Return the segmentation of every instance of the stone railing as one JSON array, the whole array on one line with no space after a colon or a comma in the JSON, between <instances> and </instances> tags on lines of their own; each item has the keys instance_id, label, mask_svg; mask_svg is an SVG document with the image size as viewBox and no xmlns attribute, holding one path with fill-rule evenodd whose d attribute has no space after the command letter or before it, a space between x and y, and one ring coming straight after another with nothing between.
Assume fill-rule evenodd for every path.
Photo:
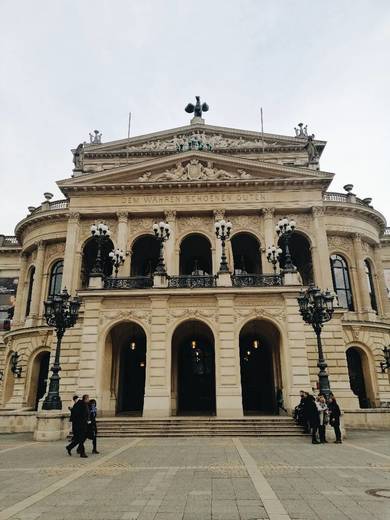
<instances>
[{"instance_id":1,"label":"stone railing","mask_svg":"<svg viewBox=\"0 0 390 520\"><path fill-rule=\"evenodd\" d=\"M390 227L386 227L383 234L386 236L390 236Z\"/></svg>"},{"instance_id":2,"label":"stone railing","mask_svg":"<svg viewBox=\"0 0 390 520\"><path fill-rule=\"evenodd\" d=\"M69 206L69 201L66 199L60 199L62 200L58 200L51 202L45 202L41 205L37 207L32 211L31 210L30 215L36 214L37 212L51 210L67 209Z\"/></svg>"},{"instance_id":3,"label":"stone railing","mask_svg":"<svg viewBox=\"0 0 390 520\"><path fill-rule=\"evenodd\" d=\"M181 275L179 276L172 276L168 277L168 288L210 288L216 286L216 276L212 275Z\"/></svg>"},{"instance_id":4,"label":"stone railing","mask_svg":"<svg viewBox=\"0 0 390 520\"><path fill-rule=\"evenodd\" d=\"M135 277L107 278L104 281L104 289L138 289L151 288L153 285L153 278L149 276L133 276Z\"/></svg>"},{"instance_id":5,"label":"stone railing","mask_svg":"<svg viewBox=\"0 0 390 520\"><path fill-rule=\"evenodd\" d=\"M323 198L324 201L333 202L338 202L356 204L372 208L369 203L351 194L350 195L342 193L332 192L325 192Z\"/></svg>"},{"instance_id":6,"label":"stone railing","mask_svg":"<svg viewBox=\"0 0 390 520\"><path fill-rule=\"evenodd\" d=\"M0 235L0 247L16 247L20 245L16 236L12 236Z\"/></svg>"},{"instance_id":7,"label":"stone railing","mask_svg":"<svg viewBox=\"0 0 390 520\"><path fill-rule=\"evenodd\" d=\"M278 274L236 274L231 276L232 282L233 287L265 287L280 286L283 284L282 280L282 276Z\"/></svg>"}]
</instances>

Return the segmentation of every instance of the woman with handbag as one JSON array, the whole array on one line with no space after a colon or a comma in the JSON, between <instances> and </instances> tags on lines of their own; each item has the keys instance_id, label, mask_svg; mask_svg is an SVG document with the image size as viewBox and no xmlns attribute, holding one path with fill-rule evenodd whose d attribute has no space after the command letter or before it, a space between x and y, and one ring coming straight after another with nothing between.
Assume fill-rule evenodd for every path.
<instances>
[{"instance_id":1,"label":"woman with handbag","mask_svg":"<svg viewBox=\"0 0 390 520\"><path fill-rule=\"evenodd\" d=\"M330 411L330 425L334 428L336 439L335 443L342 443L342 439L341 435L340 424L341 411L339 406L334 396L330 395L328 402L328 406Z\"/></svg>"},{"instance_id":2,"label":"woman with handbag","mask_svg":"<svg viewBox=\"0 0 390 520\"><path fill-rule=\"evenodd\" d=\"M328 407L326 403L325 397L323 395L319 395L316 403L318 411L319 417L319 433L320 443L327 443L326 436L326 425L328 422Z\"/></svg>"}]
</instances>

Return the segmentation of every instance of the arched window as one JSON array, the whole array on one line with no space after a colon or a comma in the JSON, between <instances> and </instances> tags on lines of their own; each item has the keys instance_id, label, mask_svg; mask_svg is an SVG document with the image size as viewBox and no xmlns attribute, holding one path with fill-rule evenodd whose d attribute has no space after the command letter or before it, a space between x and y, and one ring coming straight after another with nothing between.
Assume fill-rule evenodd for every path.
<instances>
[{"instance_id":1,"label":"arched window","mask_svg":"<svg viewBox=\"0 0 390 520\"><path fill-rule=\"evenodd\" d=\"M340 306L349 310L352 311L354 310L352 293L349 272L347 263L343 257L337 254L331 256L330 260L332 276L334 291L336 292Z\"/></svg>"},{"instance_id":2,"label":"arched window","mask_svg":"<svg viewBox=\"0 0 390 520\"><path fill-rule=\"evenodd\" d=\"M212 275L212 262L211 245L208 239L202 235L194 233L185 237L182 241L180 247L180 275L202 275Z\"/></svg>"},{"instance_id":3,"label":"arched window","mask_svg":"<svg viewBox=\"0 0 390 520\"><path fill-rule=\"evenodd\" d=\"M29 279L28 292L26 306L26 311L25 316L28 317L30 313L31 302L32 298L33 287L35 274L35 267L32 267L30 271Z\"/></svg>"},{"instance_id":4,"label":"arched window","mask_svg":"<svg viewBox=\"0 0 390 520\"><path fill-rule=\"evenodd\" d=\"M373 309L376 313L378 310L374 285L371 266L369 261L366 259L364 262L365 266L365 270L368 289L370 298L371 305L372 311Z\"/></svg>"},{"instance_id":5,"label":"arched window","mask_svg":"<svg viewBox=\"0 0 390 520\"><path fill-rule=\"evenodd\" d=\"M234 269L235 274L243 274L248 273L253 274L257 274L261 273L260 243L253 235L244 232L242 233L237 233L232 237L231 242L233 255Z\"/></svg>"},{"instance_id":6,"label":"arched window","mask_svg":"<svg viewBox=\"0 0 390 520\"><path fill-rule=\"evenodd\" d=\"M313 268L310 242L304 235L298 232L294 232L291 236L289 246L293 264L297 269L302 279L303 285L308 285L314 283ZM285 263L284 253L282 254L280 260L280 266L283 270ZM284 250L284 241L281 236L277 244Z\"/></svg>"},{"instance_id":7,"label":"arched window","mask_svg":"<svg viewBox=\"0 0 390 520\"><path fill-rule=\"evenodd\" d=\"M136 239L132 246L131 263L131 276L151 276L156 269L159 258L159 244L155 237L151 235L145 235Z\"/></svg>"},{"instance_id":8,"label":"arched window","mask_svg":"<svg viewBox=\"0 0 390 520\"><path fill-rule=\"evenodd\" d=\"M82 287L84 288L88 286L89 278L91 272L95 264L98 250L97 241L91 237L86 241L83 249L82 260L81 279ZM105 240L101 246L101 256L104 276L111 276L113 268L112 262L109 256L109 252L113 250L114 248L113 242L109 239Z\"/></svg>"},{"instance_id":9,"label":"arched window","mask_svg":"<svg viewBox=\"0 0 390 520\"><path fill-rule=\"evenodd\" d=\"M52 297L57 294L61 293L61 288L63 272L63 260L58 260L53 266L50 273L50 279L49 286L48 297Z\"/></svg>"}]
</instances>

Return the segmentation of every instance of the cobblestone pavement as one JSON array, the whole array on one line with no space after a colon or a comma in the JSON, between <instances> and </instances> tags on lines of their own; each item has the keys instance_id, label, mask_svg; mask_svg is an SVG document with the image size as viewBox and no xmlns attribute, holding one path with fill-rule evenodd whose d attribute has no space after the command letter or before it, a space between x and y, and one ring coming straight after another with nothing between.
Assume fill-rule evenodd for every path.
<instances>
[{"instance_id":1,"label":"cobblestone pavement","mask_svg":"<svg viewBox=\"0 0 390 520\"><path fill-rule=\"evenodd\" d=\"M351 432L345 444L311 445L308 438L179 438L99 439L100 454L82 460L74 454L71 458L65 452L63 442L47 443L34 443L29 434L0 435L0 520L70 520L99 519L106 520L255 520L260 519L281 520L390 520L390 432Z\"/></svg>"}]
</instances>

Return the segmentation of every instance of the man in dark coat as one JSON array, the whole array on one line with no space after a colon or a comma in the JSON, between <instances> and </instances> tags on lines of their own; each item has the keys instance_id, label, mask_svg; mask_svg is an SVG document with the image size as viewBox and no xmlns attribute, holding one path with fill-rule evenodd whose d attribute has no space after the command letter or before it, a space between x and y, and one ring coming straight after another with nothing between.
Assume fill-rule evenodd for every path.
<instances>
[{"instance_id":1,"label":"man in dark coat","mask_svg":"<svg viewBox=\"0 0 390 520\"><path fill-rule=\"evenodd\" d=\"M318 409L313 395L308 395L305 408L310 426L312 435L312 444L320 444L317 438L317 433L319 429L320 422Z\"/></svg>"},{"instance_id":2,"label":"man in dark coat","mask_svg":"<svg viewBox=\"0 0 390 520\"><path fill-rule=\"evenodd\" d=\"M84 442L86 438L89 419L89 406L88 408L89 396L87 395L83 395L82 399L76 402L71 411L71 419L72 424L73 438L70 444L65 447L69 455L71 455L71 451L74 447L78 445L78 452L82 458L87 458L87 455L85 453Z\"/></svg>"},{"instance_id":3,"label":"man in dark coat","mask_svg":"<svg viewBox=\"0 0 390 520\"><path fill-rule=\"evenodd\" d=\"M334 428L336 439L335 443L342 443L340 424L341 411L339 406L333 394L330 395L328 402L328 406L330 413L330 425Z\"/></svg>"}]
</instances>

